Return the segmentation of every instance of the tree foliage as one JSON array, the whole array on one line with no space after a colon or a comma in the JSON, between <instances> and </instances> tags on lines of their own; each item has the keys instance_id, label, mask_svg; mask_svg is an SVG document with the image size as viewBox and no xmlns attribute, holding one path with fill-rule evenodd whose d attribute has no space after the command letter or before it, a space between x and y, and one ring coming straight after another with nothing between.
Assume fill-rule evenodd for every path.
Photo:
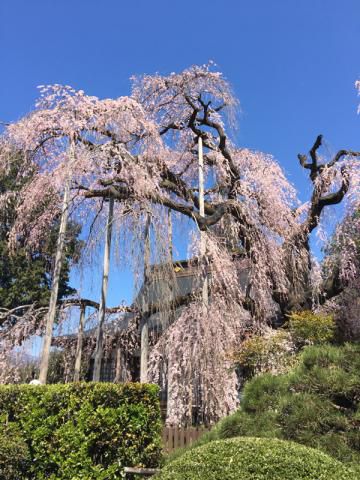
<instances>
[{"instance_id":1,"label":"tree foliage","mask_svg":"<svg viewBox=\"0 0 360 480\"><path fill-rule=\"evenodd\" d=\"M0 304L1 308L13 309L22 305L27 305L35 303L40 306L46 306L49 300L52 277L53 263L53 258L56 246L58 225L58 217L54 218L51 228L44 234L37 248L31 251L26 246L26 240L19 235L16 248L12 252L8 243L10 232L16 220L16 212L21 196L21 189L26 187L33 179L35 172L30 170L26 176L20 176L19 172L24 162L24 154L20 151L10 153L9 170L0 172L0 193L4 202L0 211ZM64 259L60 284L59 299L75 292L69 285L69 274L71 262L78 257L81 243L77 240L80 230L79 225L72 224L68 237L66 254Z\"/></svg>"},{"instance_id":2,"label":"tree foliage","mask_svg":"<svg viewBox=\"0 0 360 480\"><path fill-rule=\"evenodd\" d=\"M26 154L21 150L13 148L6 152L2 151L8 163L8 168L0 168L0 322L0 339L1 343L0 362L2 366L0 375L1 381L12 381L24 379L23 372L26 367L20 359L20 363L15 361L15 356L12 351L12 347L21 345L23 341L32 335L41 333L43 322L49 302L52 281L54 257L59 226L59 217L54 217L48 230L44 232L36 248L29 249L25 237L20 234L16 236L16 245L10 245L9 236L13 227L17 220L17 209L21 201L21 193L33 180L36 175L35 166L20 174L26 159ZM69 284L70 267L78 260L82 245L82 241L78 239L81 228L80 224L72 222L68 230L65 253L62 266L59 289L59 301L76 292Z\"/></svg>"},{"instance_id":3,"label":"tree foliage","mask_svg":"<svg viewBox=\"0 0 360 480\"><path fill-rule=\"evenodd\" d=\"M295 367L299 360L299 353L306 345L315 345L327 343L332 341L339 340L339 333L333 316L329 314L317 313L305 310L300 312L293 312L288 315L287 321L282 328L276 329L269 328L264 330L261 334L257 333L251 335L244 339L239 348L232 353L231 358L241 374L243 381L261 373L268 372L274 374L286 373Z\"/></svg>"},{"instance_id":4,"label":"tree foliage","mask_svg":"<svg viewBox=\"0 0 360 480\"><path fill-rule=\"evenodd\" d=\"M237 350L233 352L231 357L233 362L241 372L242 380L247 379L264 372L279 373L289 370L296 360L295 354L297 350L291 336L287 331L282 329L278 330L268 330L261 335L255 334L245 339Z\"/></svg>"},{"instance_id":5,"label":"tree foliage","mask_svg":"<svg viewBox=\"0 0 360 480\"><path fill-rule=\"evenodd\" d=\"M204 271L211 271L210 304L204 311L200 296L191 297L174 324L169 325L151 354L150 376L157 382L163 369L168 367L169 419L175 422L189 422L194 388L202 392L204 416L210 423L235 408L237 379L225 357L241 342L242 334L250 325L262 328L292 310L312 307L314 274L308 237L322 222L326 208L343 202L346 214L350 215L358 205L359 165L357 159L359 152L344 148L326 160L321 154L323 137L318 135L308 155L298 154L299 165L308 172L312 191L308 202L301 206L294 188L275 159L271 155L238 147L229 135L238 104L227 80L211 64L192 67L178 74L134 77L131 96L102 100L66 86L57 85L41 87L41 95L35 110L7 128L2 138L3 152L16 147L28 152L18 174L19 178L34 170L33 180L22 189L9 239L14 245L19 235L26 240L28 248L37 249L44 233L59 215L64 184L71 179L71 217L93 227L104 223L104 201L112 196L116 201L114 216L117 230L126 232L124 256L138 258L134 242L141 240L149 214L157 241L153 252L161 252L160 261L169 260L169 250L166 219L170 210L180 226L190 219L196 231L201 230L207 245L206 254L199 263L198 278L204 278ZM206 183L204 217L200 212L198 181L198 138L203 142ZM198 234L189 241L192 257L199 257ZM246 287L240 280L245 264L248 272ZM11 168L5 154L1 158L2 168ZM68 153L70 141L74 144L73 154ZM329 287L326 298L331 296Z\"/></svg>"},{"instance_id":6,"label":"tree foliage","mask_svg":"<svg viewBox=\"0 0 360 480\"><path fill-rule=\"evenodd\" d=\"M357 210L353 213L345 217L338 225L325 251L325 257L322 266L323 270L324 284L331 286L334 296L321 308L325 313L330 312L334 315L338 326L338 332L344 340L360 340L360 319L359 315L360 307L359 293L360 287L360 210Z\"/></svg>"},{"instance_id":7,"label":"tree foliage","mask_svg":"<svg viewBox=\"0 0 360 480\"><path fill-rule=\"evenodd\" d=\"M299 312L294 312L289 315L287 326L294 342L294 343L300 346L316 344L327 343L334 339L336 326L332 315L316 314L311 311L305 311Z\"/></svg>"}]
</instances>

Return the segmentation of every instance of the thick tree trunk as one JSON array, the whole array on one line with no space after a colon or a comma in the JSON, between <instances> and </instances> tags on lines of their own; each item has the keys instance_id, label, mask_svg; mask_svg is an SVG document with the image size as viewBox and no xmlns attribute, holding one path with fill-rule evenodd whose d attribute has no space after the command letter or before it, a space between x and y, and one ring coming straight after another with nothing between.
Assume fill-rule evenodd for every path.
<instances>
[{"instance_id":1,"label":"thick tree trunk","mask_svg":"<svg viewBox=\"0 0 360 480\"><path fill-rule=\"evenodd\" d=\"M104 258L102 280L101 299L100 301L97 333L95 355L94 364L93 381L100 381L100 376L103 353L103 343L105 314L108 284L110 260L112 229L113 218L114 198L109 198L109 208L106 228L105 239Z\"/></svg>"},{"instance_id":2,"label":"thick tree trunk","mask_svg":"<svg viewBox=\"0 0 360 480\"><path fill-rule=\"evenodd\" d=\"M279 301L282 310L285 314L291 311L312 308L311 264L308 234L305 232L301 232L288 241L284 243L283 249L284 253L284 265L289 284L288 295Z\"/></svg>"},{"instance_id":3,"label":"thick tree trunk","mask_svg":"<svg viewBox=\"0 0 360 480\"><path fill-rule=\"evenodd\" d=\"M46 383L48 370L50 351L54 321L55 321L57 300L58 300L58 294L64 247L69 211L70 185L70 180L68 180L65 186L63 201L62 212L59 233L57 241L57 248L56 252L52 286L48 313L47 317L46 328L43 342L40 367L39 381L44 384Z\"/></svg>"},{"instance_id":4,"label":"thick tree trunk","mask_svg":"<svg viewBox=\"0 0 360 480\"><path fill-rule=\"evenodd\" d=\"M75 357L74 378L74 382L78 382L80 379L80 374L82 354L83 335L85 322L85 314L86 306L82 303L80 307L80 319L79 323L77 341L77 345Z\"/></svg>"}]
</instances>

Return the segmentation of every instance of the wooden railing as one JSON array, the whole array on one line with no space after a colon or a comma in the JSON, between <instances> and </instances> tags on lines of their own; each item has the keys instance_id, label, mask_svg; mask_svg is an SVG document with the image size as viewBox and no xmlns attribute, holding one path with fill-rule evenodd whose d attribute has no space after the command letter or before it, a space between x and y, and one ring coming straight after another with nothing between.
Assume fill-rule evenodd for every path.
<instances>
[{"instance_id":1,"label":"wooden railing","mask_svg":"<svg viewBox=\"0 0 360 480\"><path fill-rule=\"evenodd\" d=\"M171 426L169 427L163 427L162 436L163 449L165 454L168 454L179 448L187 447L193 443L205 433L209 431L210 427L201 426L187 427L177 427Z\"/></svg>"}]
</instances>

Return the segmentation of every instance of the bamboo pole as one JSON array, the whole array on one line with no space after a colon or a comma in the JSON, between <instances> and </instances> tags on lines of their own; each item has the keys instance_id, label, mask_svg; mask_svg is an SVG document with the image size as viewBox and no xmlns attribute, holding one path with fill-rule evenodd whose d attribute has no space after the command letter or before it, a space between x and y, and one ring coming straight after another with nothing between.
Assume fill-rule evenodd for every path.
<instances>
[{"instance_id":1,"label":"bamboo pole","mask_svg":"<svg viewBox=\"0 0 360 480\"><path fill-rule=\"evenodd\" d=\"M57 245L50 298L49 307L46 323L45 333L42 348L40 367L39 380L42 384L46 384L49 364L50 351L53 329L56 313L56 309L62 264L64 247L69 213L70 191L70 179L67 179L65 185L63 197L62 211L59 232L57 241ZM71 139L70 148L70 156L74 156L74 143Z\"/></svg>"},{"instance_id":2,"label":"bamboo pole","mask_svg":"<svg viewBox=\"0 0 360 480\"><path fill-rule=\"evenodd\" d=\"M117 342L116 351L116 359L115 374L114 383L120 383L122 378L122 355L120 341Z\"/></svg>"},{"instance_id":3,"label":"bamboo pole","mask_svg":"<svg viewBox=\"0 0 360 480\"><path fill-rule=\"evenodd\" d=\"M206 264L206 236L204 231L200 230L200 264L203 269L202 288L202 297L203 305L207 307L208 305L208 278ZM204 200L204 173L203 150L203 145L201 135L198 138L198 167L199 189L199 213L201 217L205 217Z\"/></svg>"},{"instance_id":4,"label":"bamboo pole","mask_svg":"<svg viewBox=\"0 0 360 480\"><path fill-rule=\"evenodd\" d=\"M113 218L114 198L109 198L109 207L105 235L105 240L104 257L102 279L101 297L98 316L98 324L96 342L93 377L93 381L100 381L101 366L103 353L103 345L104 327L106 303L108 286L108 282L110 262L111 243Z\"/></svg>"},{"instance_id":5,"label":"bamboo pole","mask_svg":"<svg viewBox=\"0 0 360 480\"><path fill-rule=\"evenodd\" d=\"M147 375L148 364L149 342L149 328L147 319L143 319L141 323L141 343L140 366L140 383L147 383L148 378Z\"/></svg>"},{"instance_id":6,"label":"bamboo pole","mask_svg":"<svg viewBox=\"0 0 360 480\"><path fill-rule=\"evenodd\" d=\"M141 331L140 336L140 383L147 383L148 378L147 374L148 366L149 344L149 333L148 316L142 318L140 327ZM149 297L150 267L150 232L151 218L148 214L145 226L144 245L144 296L145 296L144 300L146 301L146 295ZM149 303L149 298L147 298L147 306Z\"/></svg>"},{"instance_id":7,"label":"bamboo pole","mask_svg":"<svg viewBox=\"0 0 360 480\"><path fill-rule=\"evenodd\" d=\"M168 236L169 252L170 262L172 262L173 258L173 246L172 248L173 240L173 234L172 221L171 210L169 207L168 212Z\"/></svg>"},{"instance_id":8,"label":"bamboo pole","mask_svg":"<svg viewBox=\"0 0 360 480\"><path fill-rule=\"evenodd\" d=\"M80 380L80 374L82 354L83 336L84 329L85 323L85 315L86 307L84 303L81 303L80 308L80 319L79 323L77 341L77 345L75 357L74 377L72 381L77 382Z\"/></svg>"}]
</instances>

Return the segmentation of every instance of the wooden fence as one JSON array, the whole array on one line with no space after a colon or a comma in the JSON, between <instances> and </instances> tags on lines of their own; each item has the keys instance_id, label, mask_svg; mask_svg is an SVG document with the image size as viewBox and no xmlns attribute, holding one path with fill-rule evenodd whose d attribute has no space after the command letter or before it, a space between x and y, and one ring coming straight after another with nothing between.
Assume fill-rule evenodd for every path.
<instances>
[{"instance_id":1,"label":"wooden fence","mask_svg":"<svg viewBox=\"0 0 360 480\"><path fill-rule=\"evenodd\" d=\"M169 427L164 427L162 433L162 440L164 453L168 454L179 448L183 448L190 445L206 432L210 431L210 427L201 426L187 427L175 427L171 426Z\"/></svg>"}]
</instances>

